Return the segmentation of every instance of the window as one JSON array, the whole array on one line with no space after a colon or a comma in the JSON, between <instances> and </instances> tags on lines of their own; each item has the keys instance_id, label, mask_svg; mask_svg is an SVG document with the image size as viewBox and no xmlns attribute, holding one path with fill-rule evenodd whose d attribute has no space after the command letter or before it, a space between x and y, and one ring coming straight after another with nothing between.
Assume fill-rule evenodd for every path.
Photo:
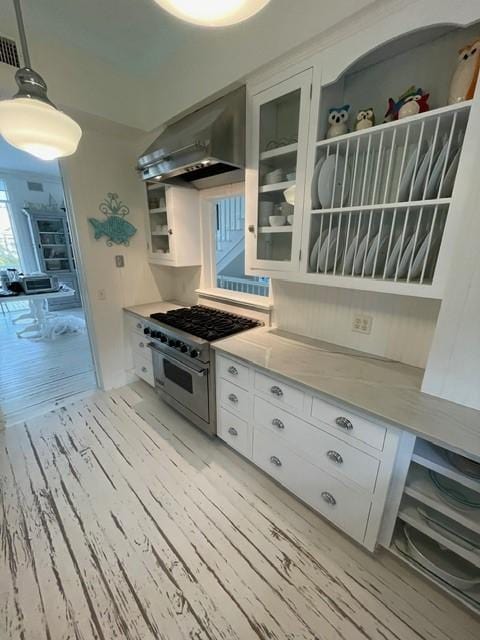
<instances>
[{"instance_id":1,"label":"window","mask_svg":"<svg viewBox=\"0 0 480 640\"><path fill-rule=\"evenodd\" d=\"M8 196L5 183L0 179L0 267L12 267L21 269L19 256L12 228L8 203Z\"/></svg>"},{"instance_id":2,"label":"window","mask_svg":"<svg viewBox=\"0 0 480 640\"><path fill-rule=\"evenodd\" d=\"M250 276L245 274L245 199L242 193L220 196L209 200L213 208L214 224L214 241L211 253L211 281L210 286L231 291L267 297L269 296L269 278L262 276Z\"/></svg>"}]
</instances>

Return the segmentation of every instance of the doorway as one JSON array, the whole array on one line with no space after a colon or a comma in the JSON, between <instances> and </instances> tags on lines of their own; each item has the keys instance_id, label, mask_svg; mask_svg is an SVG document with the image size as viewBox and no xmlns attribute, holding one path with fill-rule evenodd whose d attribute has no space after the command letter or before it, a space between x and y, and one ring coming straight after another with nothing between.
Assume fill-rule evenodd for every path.
<instances>
[{"instance_id":1,"label":"doorway","mask_svg":"<svg viewBox=\"0 0 480 640\"><path fill-rule=\"evenodd\" d=\"M97 382L76 250L58 163L42 161L12 147L0 138L0 428L49 410L68 400L90 393L97 388Z\"/></svg>"}]
</instances>

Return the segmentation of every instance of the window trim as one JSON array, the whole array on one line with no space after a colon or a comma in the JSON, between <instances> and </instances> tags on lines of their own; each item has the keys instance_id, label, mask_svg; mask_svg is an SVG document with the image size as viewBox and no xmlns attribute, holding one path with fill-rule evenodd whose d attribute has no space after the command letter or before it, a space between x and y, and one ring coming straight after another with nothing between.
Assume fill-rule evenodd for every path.
<instances>
[{"instance_id":1,"label":"window trim","mask_svg":"<svg viewBox=\"0 0 480 640\"><path fill-rule=\"evenodd\" d=\"M231 196L245 195L245 182L240 182L218 187L214 187L200 192L200 208L202 232L202 261L203 265L201 282L201 286L195 292L202 296L222 301L228 301L241 306L266 310L273 309L273 301L270 285L269 296L261 296L254 294L249 294L216 287L216 270L215 266L216 252L215 242L216 232L216 219L214 201Z\"/></svg>"}]
</instances>

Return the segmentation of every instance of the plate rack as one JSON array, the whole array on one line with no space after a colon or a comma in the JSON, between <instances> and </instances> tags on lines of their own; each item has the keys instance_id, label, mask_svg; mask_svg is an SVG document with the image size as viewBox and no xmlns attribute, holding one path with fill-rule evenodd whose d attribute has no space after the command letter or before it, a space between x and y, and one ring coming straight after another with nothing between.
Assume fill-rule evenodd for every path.
<instances>
[{"instance_id":1,"label":"plate rack","mask_svg":"<svg viewBox=\"0 0 480 640\"><path fill-rule=\"evenodd\" d=\"M480 613L480 509L465 508L462 504L457 504L439 490L432 478L431 473L436 474L438 478L453 481L460 491L475 492L480 503L480 479L469 476L458 469L449 459L450 453L445 449L418 438L416 442L398 514L397 522L390 547L390 551L474 611ZM479 579L479 584L467 589L461 589L456 585L451 583L443 576L436 574L428 564L428 559L437 561L443 557L447 559L451 571L458 572L466 567L472 575ZM423 538L423 550L428 552L427 562L422 564L412 551L404 528Z\"/></svg>"},{"instance_id":2,"label":"plate rack","mask_svg":"<svg viewBox=\"0 0 480 640\"><path fill-rule=\"evenodd\" d=\"M309 253L307 271L324 276L338 276L426 285L432 284L450 203L471 105L470 100L374 127L317 142L310 194L311 202L309 236Z\"/></svg>"}]
</instances>

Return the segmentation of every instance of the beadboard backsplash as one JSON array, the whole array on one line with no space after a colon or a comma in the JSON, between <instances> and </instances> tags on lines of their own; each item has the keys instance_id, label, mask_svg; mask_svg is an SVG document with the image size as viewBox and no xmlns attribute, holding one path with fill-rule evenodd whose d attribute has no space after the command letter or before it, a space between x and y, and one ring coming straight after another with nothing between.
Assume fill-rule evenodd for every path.
<instances>
[{"instance_id":1,"label":"beadboard backsplash","mask_svg":"<svg viewBox=\"0 0 480 640\"><path fill-rule=\"evenodd\" d=\"M283 330L327 341L385 357L421 368L425 367L441 302L435 300L334 288L272 280L274 304L274 323ZM356 313L373 317L371 335L366 335L352 331L352 322Z\"/></svg>"}]
</instances>

